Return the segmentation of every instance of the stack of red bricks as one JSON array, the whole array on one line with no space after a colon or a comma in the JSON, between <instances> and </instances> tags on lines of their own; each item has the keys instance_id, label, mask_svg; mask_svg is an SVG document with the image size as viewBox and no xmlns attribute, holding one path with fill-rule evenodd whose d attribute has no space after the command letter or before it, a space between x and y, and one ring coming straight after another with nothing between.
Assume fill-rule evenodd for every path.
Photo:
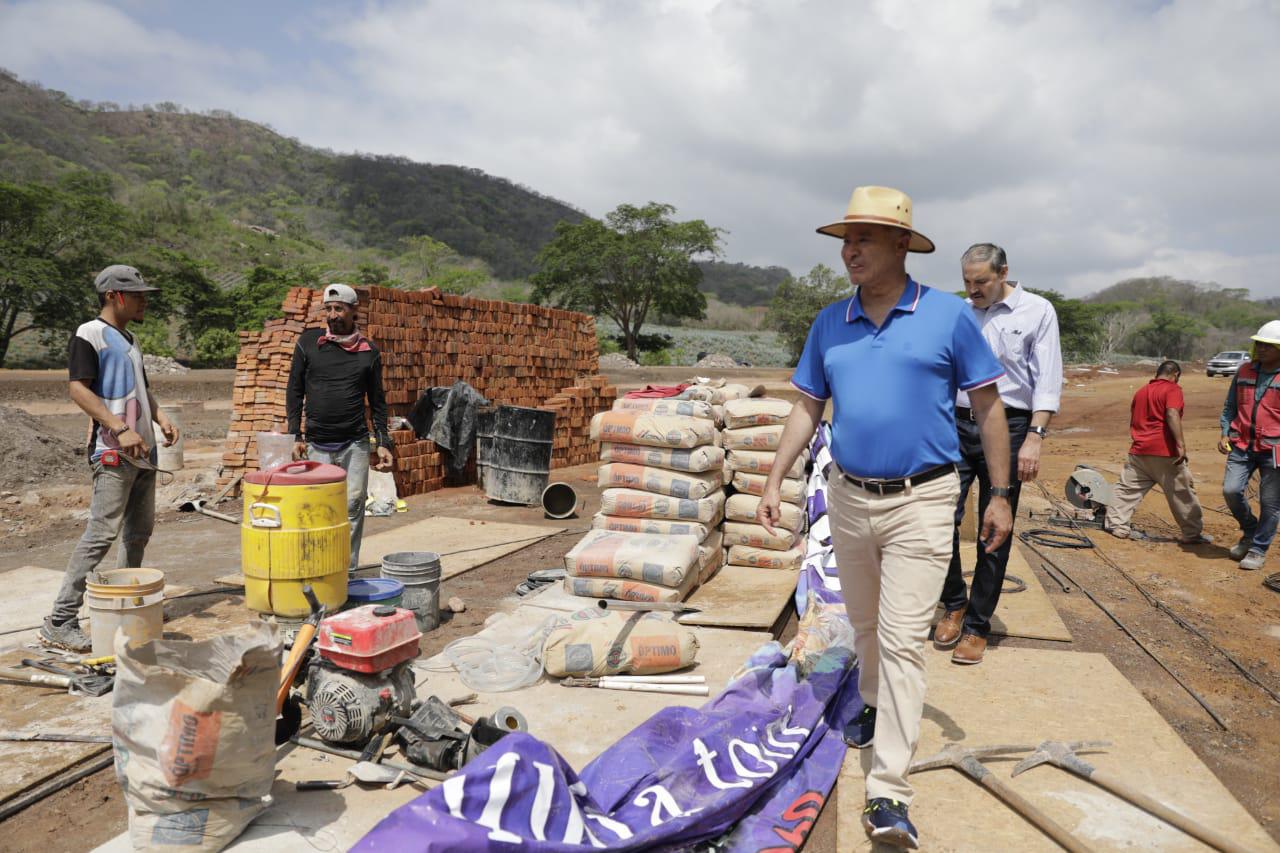
<instances>
[{"instance_id":1,"label":"stack of red bricks","mask_svg":"<svg viewBox=\"0 0 1280 853\"><path fill-rule=\"evenodd\" d=\"M598 348L593 317L560 309L445 294L434 288L414 292L371 286L360 289L358 327L382 352L384 388L390 416L406 416L424 389L466 381L493 403L551 409L557 413L552 466L559 467L591 461L598 457L598 444L589 440L590 417L611 407L617 393L598 372ZM241 332L233 400L233 413L223 456L223 485L238 473L257 468L256 432L286 427L285 392L295 344L303 329L320 325L321 291L294 287L283 302L283 318L267 322L262 332ZM431 441L418 441L408 429L391 432L396 444L395 480L401 496L422 493L444 486L446 455Z\"/></svg>"}]
</instances>

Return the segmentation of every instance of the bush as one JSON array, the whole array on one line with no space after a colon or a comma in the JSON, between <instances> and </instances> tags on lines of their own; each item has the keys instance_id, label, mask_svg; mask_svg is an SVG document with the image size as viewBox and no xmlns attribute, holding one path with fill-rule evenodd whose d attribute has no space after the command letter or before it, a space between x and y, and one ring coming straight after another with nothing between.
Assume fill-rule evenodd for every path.
<instances>
[{"instance_id":1,"label":"bush","mask_svg":"<svg viewBox=\"0 0 1280 853\"><path fill-rule=\"evenodd\" d=\"M150 317L140 323L134 324L131 330L135 337L139 346L143 353L161 357L176 358L176 351L169 342L169 329L166 323L154 317Z\"/></svg>"},{"instance_id":2,"label":"bush","mask_svg":"<svg viewBox=\"0 0 1280 853\"><path fill-rule=\"evenodd\" d=\"M596 331L599 355L601 356L621 352L622 348L614 336L607 334L598 324Z\"/></svg>"},{"instance_id":3,"label":"bush","mask_svg":"<svg viewBox=\"0 0 1280 853\"><path fill-rule=\"evenodd\" d=\"M239 342L237 333L223 329L209 329L201 334L196 340L195 347L197 364L201 367L218 368L233 367L239 350Z\"/></svg>"},{"instance_id":4,"label":"bush","mask_svg":"<svg viewBox=\"0 0 1280 853\"><path fill-rule=\"evenodd\" d=\"M640 364L646 366L668 366L672 364L672 360L670 352L666 349L660 349L656 350L639 352L640 358Z\"/></svg>"}]
</instances>

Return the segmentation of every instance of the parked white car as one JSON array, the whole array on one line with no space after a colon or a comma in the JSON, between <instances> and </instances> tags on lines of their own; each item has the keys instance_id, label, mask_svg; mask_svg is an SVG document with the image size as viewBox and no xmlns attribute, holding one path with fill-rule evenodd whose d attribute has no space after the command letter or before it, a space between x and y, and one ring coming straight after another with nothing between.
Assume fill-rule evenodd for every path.
<instances>
[{"instance_id":1,"label":"parked white car","mask_svg":"<svg viewBox=\"0 0 1280 853\"><path fill-rule=\"evenodd\" d=\"M1206 375L1210 377L1217 375L1229 376L1236 373L1240 365L1249 360L1249 353L1244 351L1225 351L1217 354L1206 363Z\"/></svg>"}]
</instances>

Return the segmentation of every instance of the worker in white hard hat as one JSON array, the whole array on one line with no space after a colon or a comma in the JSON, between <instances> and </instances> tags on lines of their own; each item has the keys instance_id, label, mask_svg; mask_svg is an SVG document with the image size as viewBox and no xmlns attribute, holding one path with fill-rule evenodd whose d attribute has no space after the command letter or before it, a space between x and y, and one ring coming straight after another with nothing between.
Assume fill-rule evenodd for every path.
<instances>
[{"instance_id":1,"label":"worker in white hard hat","mask_svg":"<svg viewBox=\"0 0 1280 853\"><path fill-rule=\"evenodd\" d=\"M1239 367L1227 394L1220 421L1222 435L1218 447L1219 451L1228 455L1223 486L1224 497L1242 532L1242 537L1229 553L1242 570L1262 569L1280 517L1280 473L1276 459L1280 444L1280 346L1280 320L1273 320L1263 325L1252 338L1254 345L1251 360ZM1259 472L1259 515L1255 516L1246 495L1246 489L1254 470Z\"/></svg>"}]
</instances>

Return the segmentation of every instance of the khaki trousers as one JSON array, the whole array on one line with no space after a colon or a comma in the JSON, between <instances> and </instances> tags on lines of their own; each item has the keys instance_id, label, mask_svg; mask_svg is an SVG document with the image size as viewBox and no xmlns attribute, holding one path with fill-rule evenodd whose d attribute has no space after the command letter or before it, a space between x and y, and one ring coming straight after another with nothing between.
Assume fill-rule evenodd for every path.
<instances>
[{"instance_id":1,"label":"khaki trousers","mask_svg":"<svg viewBox=\"0 0 1280 853\"><path fill-rule=\"evenodd\" d=\"M1201 535L1203 528L1203 513L1195 491L1189 466L1170 457L1129 454L1120 480L1114 488L1112 502L1106 513L1107 530L1118 536L1127 536L1132 515L1148 491L1158 483L1164 492L1170 511L1179 527L1183 538L1191 538Z\"/></svg>"},{"instance_id":2,"label":"khaki trousers","mask_svg":"<svg viewBox=\"0 0 1280 853\"><path fill-rule=\"evenodd\" d=\"M836 472L829 487L832 539L845 606L854 631L854 643L859 662L859 690L865 703L877 709L871 771L866 780L866 798L885 797L909 804L914 793L905 779L918 742L926 688L924 647L951 559L955 509L959 493L959 477L951 474L901 492L882 495L852 485Z\"/></svg>"}]
</instances>

